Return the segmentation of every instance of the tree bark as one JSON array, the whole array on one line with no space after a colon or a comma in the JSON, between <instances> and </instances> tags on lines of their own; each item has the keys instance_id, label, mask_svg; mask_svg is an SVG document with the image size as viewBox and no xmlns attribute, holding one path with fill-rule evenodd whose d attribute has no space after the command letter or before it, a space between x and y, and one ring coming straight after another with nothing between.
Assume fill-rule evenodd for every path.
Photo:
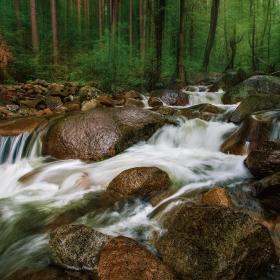
<instances>
[{"instance_id":1,"label":"tree bark","mask_svg":"<svg viewBox=\"0 0 280 280\"><path fill-rule=\"evenodd\" d=\"M53 37L52 35L53 41L53 58L54 64L58 64L59 63L58 52L58 29L57 12L57 0L51 0L51 6L52 24L52 29Z\"/></svg>"},{"instance_id":2,"label":"tree bark","mask_svg":"<svg viewBox=\"0 0 280 280\"><path fill-rule=\"evenodd\" d=\"M103 14L104 6L104 0L99 0L99 32L100 40L104 34L104 12Z\"/></svg>"},{"instance_id":3,"label":"tree bark","mask_svg":"<svg viewBox=\"0 0 280 280\"><path fill-rule=\"evenodd\" d=\"M36 0L30 0L30 8L31 24L32 42L33 47L35 56L37 56L39 51L39 41L38 28L37 17L36 4Z\"/></svg>"},{"instance_id":4,"label":"tree bark","mask_svg":"<svg viewBox=\"0 0 280 280\"><path fill-rule=\"evenodd\" d=\"M210 28L209 32L206 46L205 51L204 57L203 68L204 69L206 70L208 68L209 60L213 45L215 37L216 30L218 17L219 4L220 0L213 0L212 5L211 11Z\"/></svg>"},{"instance_id":5,"label":"tree bark","mask_svg":"<svg viewBox=\"0 0 280 280\"><path fill-rule=\"evenodd\" d=\"M130 48L132 48L133 42L133 0L130 0L129 9L129 42Z\"/></svg>"},{"instance_id":6,"label":"tree bark","mask_svg":"<svg viewBox=\"0 0 280 280\"><path fill-rule=\"evenodd\" d=\"M19 0L14 0L14 3L16 18L17 31L19 38L19 43L21 47L23 44L23 39L22 28L22 24L20 14L20 4Z\"/></svg>"},{"instance_id":7,"label":"tree bark","mask_svg":"<svg viewBox=\"0 0 280 280\"><path fill-rule=\"evenodd\" d=\"M183 85L185 81L185 73L183 63L183 50L185 39L185 32L184 28L185 20L185 0L180 0L180 22L178 38L177 58L177 66L176 68L177 78L180 82Z\"/></svg>"}]
</instances>

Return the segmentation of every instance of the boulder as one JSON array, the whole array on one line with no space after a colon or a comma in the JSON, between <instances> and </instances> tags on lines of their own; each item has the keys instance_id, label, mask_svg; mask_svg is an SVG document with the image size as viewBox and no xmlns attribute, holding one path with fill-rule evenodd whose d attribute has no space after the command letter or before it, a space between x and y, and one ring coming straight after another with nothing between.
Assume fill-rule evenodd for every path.
<instances>
[{"instance_id":1,"label":"boulder","mask_svg":"<svg viewBox=\"0 0 280 280\"><path fill-rule=\"evenodd\" d=\"M46 105L46 107L50 109L51 110L53 110L60 106L64 105L63 104L60 97L58 96L46 96L46 101L45 99Z\"/></svg>"},{"instance_id":2,"label":"boulder","mask_svg":"<svg viewBox=\"0 0 280 280\"><path fill-rule=\"evenodd\" d=\"M50 155L59 159L67 159L69 158L94 161L103 160L123 151L132 145L140 141L147 140L154 132L168 121L165 117L160 114L144 109L128 107L122 108L98 108L62 118L62 119L51 122L48 129L42 138L42 146L44 155Z\"/></svg>"},{"instance_id":3,"label":"boulder","mask_svg":"<svg viewBox=\"0 0 280 280\"><path fill-rule=\"evenodd\" d=\"M280 192L280 172L278 172L265 178L252 184L251 187L255 190L255 194L259 196L264 195L272 194L276 194Z\"/></svg>"},{"instance_id":4,"label":"boulder","mask_svg":"<svg viewBox=\"0 0 280 280\"><path fill-rule=\"evenodd\" d=\"M231 114L228 119L231 122L239 123L240 122L245 118L245 116L252 114L258 111L264 110L279 109L280 107L280 95L264 94L255 94L257 95L252 95L245 98L241 103Z\"/></svg>"},{"instance_id":5,"label":"boulder","mask_svg":"<svg viewBox=\"0 0 280 280\"><path fill-rule=\"evenodd\" d=\"M264 114L260 112L260 113L251 116L251 115L246 116L245 118L238 128L225 139L222 144L220 148L221 152L228 153L238 155L242 155L247 154L261 143L264 141L269 139L270 135L270 129L272 118L265 118L265 112Z\"/></svg>"},{"instance_id":6,"label":"boulder","mask_svg":"<svg viewBox=\"0 0 280 280\"><path fill-rule=\"evenodd\" d=\"M63 267L81 270L85 269L92 270L97 268L97 261L96 257L98 253L109 241L110 237L97 231L90 227L82 224L76 225L69 225L69 224L60 227L52 231L50 234L49 246L53 257L53 261L58 265Z\"/></svg>"},{"instance_id":7,"label":"boulder","mask_svg":"<svg viewBox=\"0 0 280 280\"><path fill-rule=\"evenodd\" d=\"M114 106L114 101L112 97L108 95L103 95L98 97L95 99L99 102L100 102L101 105L105 107L114 107L115 105Z\"/></svg>"},{"instance_id":8,"label":"boulder","mask_svg":"<svg viewBox=\"0 0 280 280\"><path fill-rule=\"evenodd\" d=\"M87 111L91 109L97 108L101 108L102 107L101 103L97 100L95 99L91 99L93 100L83 102L83 104L81 110L82 111Z\"/></svg>"},{"instance_id":9,"label":"boulder","mask_svg":"<svg viewBox=\"0 0 280 280\"><path fill-rule=\"evenodd\" d=\"M251 95L258 94L280 94L280 80L278 77L263 75L258 75L249 78L230 89L224 94L222 100L224 104L234 104L239 102L243 100L247 97Z\"/></svg>"},{"instance_id":10,"label":"boulder","mask_svg":"<svg viewBox=\"0 0 280 280\"><path fill-rule=\"evenodd\" d=\"M150 97L148 101L148 105L151 107L159 107L163 105L163 103L159 98L155 97Z\"/></svg>"},{"instance_id":11,"label":"boulder","mask_svg":"<svg viewBox=\"0 0 280 280\"><path fill-rule=\"evenodd\" d=\"M253 276L255 280L261 274L267 271L270 267L272 263L277 263L277 258L275 254L274 245L267 229L244 213L228 208L213 206L190 206L189 203L184 203L174 207L173 210L165 215L163 226L166 230L158 239L155 244L165 263L173 270L175 275L180 279L184 280L195 279L215 279L219 280L248 279Z\"/></svg>"},{"instance_id":12,"label":"boulder","mask_svg":"<svg viewBox=\"0 0 280 280\"><path fill-rule=\"evenodd\" d=\"M65 86L57 85L53 85L51 89L48 91L47 96L54 96L62 98L68 97L67 96L71 93L67 91L64 87Z\"/></svg>"},{"instance_id":13,"label":"boulder","mask_svg":"<svg viewBox=\"0 0 280 280\"><path fill-rule=\"evenodd\" d=\"M69 101L71 102L67 102L64 104L64 108L65 106L69 111L74 112L80 111L80 103L76 101Z\"/></svg>"},{"instance_id":14,"label":"boulder","mask_svg":"<svg viewBox=\"0 0 280 280\"><path fill-rule=\"evenodd\" d=\"M130 238L122 236L114 238L101 250L98 265L98 276L100 280L149 280L173 280L177 279L168 267L158 259L147 249L134 240Z\"/></svg>"},{"instance_id":15,"label":"boulder","mask_svg":"<svg viewBox=\"0 0 280 280\"><path fill-rule=\"evenodd\" d=\"M92 99L94 99L100 96L104 95L104 93L96 88L94 87L89 86L85 86L81 88L80 88L78 93L80 97L80 102L82 103L84 101L88 101Z\"/></svg>"},{"instance_id":16,"label":"boulder","mask_svg":"<svg viewBox=\"0 0 280 280\"><path fill-rule=\"evenodd\" d=\"M216 106L207 103L203 103L201 104L196 105L186 108L180 109L181 114L187 118L188 119L192 119L199 118L205 120L209 120L214 117L222 113L223 111L222 109Z\"/></svg>"},{"instance_id":17,"label":"boulder","mask_svg":"<svg viewBox=\"0 0 280 280\"><path fill-rule=\"evenodd\" d=\"M144 108L145 106L145 105L140 99L126 98L124 102L124 106L129 106L133 107Z\"/></svg>"},{"instance_id":18,"label":"boulder","mask_svg":"<svg viewBox=\"0 0 280 280\"><path fill-rule=\"evenodd\" d=\"M214 205L224 207L229 207L233 208L234 206L234 205L228 193L224 188L219 187L215 187L213 188L201 196L201 203L208 205Z\"/></svg>"},{"instance_id":19,"label":"boulder","mask_svg":"<svg viewBox=\"0 0 280 280\"><path fill-rule=\"evenodd\" d=\"M188 104L189 104L188 95L183 92L178 92L171 90L167 89L163 89L161 90L157 90L151 93L151 97L156 97L163 101L166 105L171 106L184 106Z\"/></svg>"},{"instance_id":20,"label":"boulder","mask_svg":"<svg viewBox=\"0 0 280 280\"><path fill-rule=\"evenodd\" d=\"M122 172L112 180L108 186L107 190L117 194L123 197L149 196L150 196L168 187L171 181L167 173L156 167L137 167L129 169Z\"/></svg>"},{"instance_id":21,"label":"boulder","mask_svg":"<svg viewBox=\"0 0 280 280\"><path fill-rule=\"evenodd\" d=\"M122 95L124 95L124 99L132 98L133 99L143 100L143 96L137 91L133 90L126 92Z\"/></svg>"},{"instance_id":22,"label":"boulder","mask_svg":"<svg viewBox=\"0 0 280 280\"><path fill-rule=\"evenodd\" d=\"M279 139L274 141L264 141L258 146L251 151L248 156L245 160L245 164L249 170L252 175L258 178L263 178L267 176L272 175L280 171L280 143Z\"/></svg>"},{"instance_id":23,"label":"boulder","mask_svg":"<svg viewBox=\"0 0 280 280\"><path fill-rule=\"evenodd\" d=\"M228 90L233 87L240 83L241 81L240 77L236 71L232 71L223 75L219 80L219 81L214 84L210 87L209 92L216 92L220 89L224 90L224 91Z\"/></svg>"}]
</instances>

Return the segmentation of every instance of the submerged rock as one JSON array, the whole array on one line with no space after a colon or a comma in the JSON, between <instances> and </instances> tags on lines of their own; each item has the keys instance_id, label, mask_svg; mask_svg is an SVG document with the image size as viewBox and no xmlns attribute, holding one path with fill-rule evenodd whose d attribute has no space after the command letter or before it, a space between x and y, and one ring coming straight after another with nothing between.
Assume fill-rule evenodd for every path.
<instances>
[{"instance_id":1,"label":"submerged rock","mask_svg":"<svg viewBox=\"0 0 280 280\"><path fill-rule=\"evenodd\" d=\"M249 170L252 175L259 178L263 178L267 176L272 175L280 171L280 141L279 140L275 141L263 141L260 145L253 149L245 160L245 164Z\"/></svg>"},{"instance_id":2,"label":"submerged rock","mask_svg":"<svg viewBox=\"0 0 280 280\"><path fill-rule=\"evenodd\" d=\"M50 155L59 159L66 159L71 158L76 159L98 161L114 156L139 141L147 140L159 128L164 125L167 121L164 116L148 110L137 108L126 107L124 108L98 108L87 111L82 114L78 114L66 117L52 122L42 139L43 151L44 155Z\"/></svg>"},{"instance_id":3,"label":"submerged rock","mask_svg":"<svg viewBox=\"0 0 280 280\"><path fill-rule=\"evenodd\" d=\"M190 206L187 204L181 204L165 215L165 220L163 225L166 230L157 240L155 245L162 257L164 262L174 271L175 275L184 280L195 279L213 279L222 280L245 279L262 274L269 268L272 263L277 263L277 258L275 254L274 246L267 229L244 213L228 208L212 206Z\"/></svg>"},{"instance_id":4,"label":"submerged rock","mask_svg":"<svg viewBox=\"0 0 280 280\"><path fill-rule=\"evenodd\" d=\"M80 270L85 269L91 270L96 269L97 265L97 261L96 256L101 249L110 241L110 237L97 231L90 227L85 225L64 225L52 231L50 235L50 239L49 244L53 258L54 262L59 265L67 268L78 269Z\"/></svg>"},{"instance_id":5,"label":"submerged rock","mask_svg":"<svg viewBox=\"0 0 280 280\"><path fill-rule=\"evenodd\" d=\"M98 264L98 275L100 280L164 280L173 280L177 279L166 265L158 259L147 249L134 240L130 238L122 236L118 236L110 241L100 252L100 258Z\"/></svg>"},{"instance_id":6,"label":"submerged rock","mask_svg":"<svg viewBox=\"0 0 280 280\"><path fill-rule=\"evenodd\" d=\"M234 104L239 102L243 100L247 97L251 95L258 94L280 94L280 80L278 77L262 75L257 75L247 79L234 87L228 90L223 96L222 100L224 104Z\"/></svg>"},{"instance_id":7,"label":"submerged rock","mask_svg":"<svg viewBox=\"0 0 280 280\"><path fill-rule=\"evenodd\" d=\"M149 196L150 196L163 189L167 188L171 181L167 173L156 167L137 167L135 168L128 169L122 172L110 182L109 186L108 186L107 190L123 197Z\"/></svg>"}]
</instances>

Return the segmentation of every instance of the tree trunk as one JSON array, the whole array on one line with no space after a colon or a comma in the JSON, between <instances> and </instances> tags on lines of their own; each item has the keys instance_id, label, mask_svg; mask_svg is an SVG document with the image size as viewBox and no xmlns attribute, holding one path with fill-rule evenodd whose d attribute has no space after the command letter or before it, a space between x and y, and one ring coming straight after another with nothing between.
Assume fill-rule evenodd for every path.
<instances>
[{"instance_id":1,"label":"tree trunk","mask_svg":"<svg viewBox=\"0 0 280 280\"><path fill-rule=\"evenodd\" d=\"M129 9L129 41L130 49L132 49L133 41L133 0L130 0Z\"/></svg>"},{"instance_id":2,"label":"tree trunk","mask_svg":"<svg viewBox=\"0 0 280 280\"><path fill-rule=\"evenodd\" d=\"M99 32L100 40L104 34L104 12L103 14L104 6L104 0L99 0Z\"/></svg>"},{"instance_id":3,"label":"tree trunk","mask_svg":"<svg viewBox=\"0 0 280 280\"><path fill-rule=\"evenodd\" d=\"M52 29L53 37L52 35L53 41L53 58L54 64L58 64L59 61L58 56L58 29L57 12L57 0L51 0L51 5L52 23Z\"/></svg>"},{"instance_id":4,"label":"tree trunk","mask_svg":"<svg viewBox=\"0 0 280 280\"><path fill-rule=\"evenodd\" d=\"M147 4L146 0L139 0L139 18L140 36L140 48L141 54L143 57L145 52L146 38L146 8Z\"/></svg>"},{"instance_id":5,"label":"tree trunk","mask_svg":"<svg viewBox=\"0 0 280 280\"><path fill-rule=\"evenodd\" d=\"M111 17L112 17L111 21L111 25L113 41L114 41L114 40L116 36L116 32L117 18L117 12L118 0L111 0Z\"/></svg>"},{"instance_id":6,"label":"tree trunk","mask_svg":"<svg viewBox=\"0 0 280 280\"><path fill-rule=\"evenodd\" d=\"M185 32L184 28L185 24L185 0L180 0L180 22L178 39L177 58L177 65L176 69L177 75L177 80L184 85L185 79L185 75L183 63L183 50L185 38Z\"/></svg>"},{"instance_id":7,"label":"tree trunk","mask_svg":"<svg viewBox=\"0 0 280 280\"><path fill-rule=\"evenodd\" d=\"M156 52L155 71L156 71L155 76L155 82L153 86L154 87L155 87L155 83L157 83L160 79L162 71L162 57L163 37L164 28L165 12L165 0L159 0L159 7L157 15L156 34Z\"/></svg>"},{"instance_id":8,"label":"tree trunk","mask_svg":"<svg viewBox=\"0 0 280 280\"><path fill-rule=\"evenodd\" d=\"M77 0L77 4L78 18L78 30L79 38L81 41L81 29L82 31L81 24L81 0Z\"/></svg>"},{"instance_id":9,"label":"tree trunk","mask_svg":"<svg viewBox=\"0 0 280 280\"><path fill-rule=\"evenodd\" d=\"M20 14L20 4L19 0L14 0L14 3L16 18L17 31L19 38L19 43L21 47L23 44L23 39L22 28L22 24Z\"/></svg>"},{"instance_id":10,"label":"tree trunk","mask_svg":"<svg viewBox=\"0 0 280 280\"><path fill-rule=\"evenodd\" d=\"M203 70L204 68L206 70L208 68L209 60L213 45L215 37L216 30L218 17L219 4L220 0L213 0L212 5L211 11L210 28L209 32L206 46L205 51L203 66Z\"/></svg>"},{"instance_id":11,"label":"tree trunk","mask_svg":"<svg viewBox=\"0 0 280 280\"><path fill-rule=\"evenodd\" d=\"M38 28L37 17L36 4L36 0L30 0L30 7L31 25L32 39L32 43L34 51L35 56L37 56L39 51L39 41Z\"/></svg>"}]
</instances>

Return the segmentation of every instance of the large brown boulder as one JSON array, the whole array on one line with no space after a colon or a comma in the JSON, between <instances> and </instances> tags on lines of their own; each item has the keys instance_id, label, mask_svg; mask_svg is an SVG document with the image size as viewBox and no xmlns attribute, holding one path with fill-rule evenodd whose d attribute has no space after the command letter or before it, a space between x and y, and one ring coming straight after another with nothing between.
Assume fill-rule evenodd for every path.
<instances>
[{"instance_id":1,"label":"large brown boulder","mask_svg":"<svg viewBox=\"0 0 280 280\"><path fill-rule=\"evenodd\" d=\"M178 92L171 90L167 89L163 89L161 90L157 90L151 93L151 97L156 97L163 101L166 105L173 106L184 106L188 104L189 104L188 95L183 92Z\"/></svg>"},{"instance_id":2,"label":"large brown boulder","mask_svg":"<svg viewBox=\"0 0 280 280\"><path fill-rule=\"evenodd\" d=\"M263 75L258 75L249 78L232 88L227 91L223 96L222 100L224 104L234 104L239 102L243 100L247 97L251 95L258 94L280 94L280 80L278 77Z\"/></svg>"},{"instance_id":3,"label":"large brown boulder","mask_svg":"<svg viewBox=\"0 0 280 280\"><path fill-rule=\"evenodd\" d=\"M166 230L159 238L155 244L164 261L174 272L177 277L184 280L195 279L215 279L220 280L247 279L252 276L261 274L267 270L271 264L277 262L273 243L267 229L244 213L228 208L213 206L191 206L185 203L175 207L172 211L165 215L165 220L163 225Z\"/></svg>"},{"instance_id":4,"label":"large brown boulder","mask_svg":"<svg viewBox=\"0 0 280 280\"><path fill-rule=\"evenodd\" d=\"M261 144L251 151L247 158L246 157L245 163L249 170L252 175L259 178L263 178L267 176L272 175L280 171L280 141L279 140L275 141L265 141L261 143Z\"/></svg>"},{"instance_id":5,"label":"large brown boulder","mask_svg":"<svg viewBox=\"0 0 280 280\"><path fill-rule=\"evenodd\" d=\"M134 240L130 238L122 236L118 236L110 241L101 251L98 266L98 275L100 280L164 280L173 280L177 279L168 267L158 259L148 250Z\"/></svg>"},{"instance_id":6,"label":"large brown boulder","mask_svg":"<svg viewBox=\"0 0 280 280\"><path fill-rule=\"evenodd\" d=\"M79 224L81 225L65 225L58 228L52 231L50 235L49 245L50 247L54 262L59 265L63 267L81 270L84 269L96 269L97 263L96 257L98 253L109 241L110 237L99 232L88 226Z\"/></svg>"},{"instance_id":7,"label":"large brown boulder","mask_svg":"<svg viewBox=\"0 0 280 280\"><path fill-rule=\"evenodd\" d=\"M122 172L116 177L111 181L107 189L109 191L115 193L119 196L124 197L150 196L168 187L171 181L167 173L156 167L137 167L135 168L128 169Z\"/></svg>"},{"instance_id":8,"label":"large brown boulder","mask_svg":"<svg viewBox=\"0 0 280 280\"><path fill-rule=\"evenodd\" d=\"M239 106L233 111L229 117L229 121L237 123L241 122L246 116L254 113L258 111L264 110L279 109L280 107L280 95L264 94L255 94L257 95L253 95L249 96L243 100Z\"/></svg>"},{"instance_id":9,"label":"large brown boulder","mask_svg":"<svg viewBox=\"0 0 280 280\"><path fill-rule=\"evenodd\" d=\"M146 140L159 128L164 125L167 121L163 115L147 110L138 108L127 107L123 108L98 108L63 118L52 122L42 139L43 149L43 153L61 159L73 158L76 159L97 161L111 157L123 151L127 148L139 141Z\"/></svg>"}]
</instances>

